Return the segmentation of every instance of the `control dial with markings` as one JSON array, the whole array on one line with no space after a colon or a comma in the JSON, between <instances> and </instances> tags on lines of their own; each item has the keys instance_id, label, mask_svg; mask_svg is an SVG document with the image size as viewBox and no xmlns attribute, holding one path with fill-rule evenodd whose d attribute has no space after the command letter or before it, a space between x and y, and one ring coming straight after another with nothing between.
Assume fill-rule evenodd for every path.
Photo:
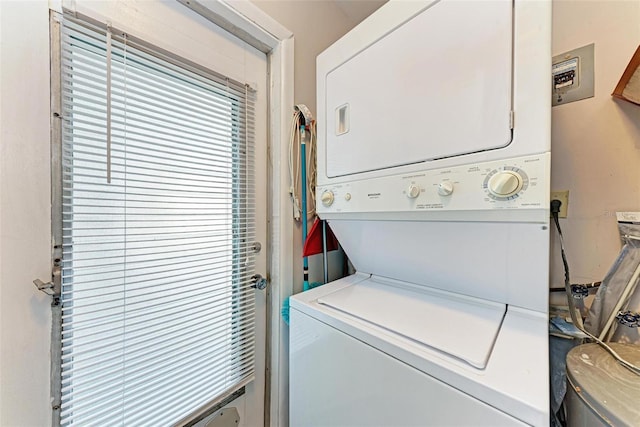
<instances>
[{"instance_id":1,"label":"control dial with markings","mask_svg":"<svg viewBox=\"0 0 640 427\"><path fill-rule=\"evenodd\" d=\"M411 184L407 190L406 194L408 195L406 196L412 199L417 198L419 195L421 190L420 187L414 184Z\"/></svg>"},{"instance_id":2,"label":"control dial with markings","mask_svg":"<svg viewBox=\"0 0 640 427\"><path fill-rule=\"evenodd\" d=\"M443 181L439 183L438 188L438 194L441 196L449 196L453 193L454 189L453 183L449 181Z\"/></svg>"},{"instance_id":3,"label":"control dial with markings","mask_svg":"<svg viewBox=\"0 0 640 427\"><path fill-rule=\"evenodd\" d=\"M333 204L335 197L333 192L329 190L327 190L322 193L321 197L321 201L324 206L327 207L331 206Z\"/></svg>"},{"instance_id":4,"label":"control dial with markings","mask_svg":"<svg viewBox=\"0 0 640 427\"><path fill-rule=\"evenodd\" d=\"M520 193L528 187L528 178L525 172L515 167L506 166L502 168L491 171L485 179L483 187L487 190L489 197L495 200L512 200L519 197Z\"/></svg>"}]
</instances>

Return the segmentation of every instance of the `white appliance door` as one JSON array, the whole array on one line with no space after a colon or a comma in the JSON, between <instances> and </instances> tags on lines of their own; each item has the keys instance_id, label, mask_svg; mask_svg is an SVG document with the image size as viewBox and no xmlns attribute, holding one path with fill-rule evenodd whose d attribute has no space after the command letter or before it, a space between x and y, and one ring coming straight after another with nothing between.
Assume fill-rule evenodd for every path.
<instances>
[{"instance_id":1,"label":"white appliance door","mask_svg":"<svg viewBox=\"0 0 640 427\"><path fill-rule=\"evenodd\" d=\"M291 309L290 360L290 423L291 427L366 426L372 427L443 426L472 426L477 427L526 426L523 422L459 390L436 378L426 374L367 344L297 310Z\"/></svg>"},{"instance_id":2,"label":"white appliance door","mask_svg":"<svg viewBox=\"0 0 640 427\"><path fill-rule=\"evenodd\" d=\"M511 142L513 5L509 0L485 1L461 1L443 0L436 3L369 46L364 46L358 54L344 61L326 75L326 93L327 177L337 177L504 147Z\"/></svg>"},{"instance_id":3,"label":"white appliance door","mask_svg":"<svg viewBox=\"0 0 640 427\"><path fill-rule=\"evenodd\" d=\"M416 342L461 360L479 369L485 368L502 323L506 310L506 305L436 290L417 287L393 280L372 277L372 278L329 294L318 299L318 303L341 311Z\"/></svg>"}]
</instances>

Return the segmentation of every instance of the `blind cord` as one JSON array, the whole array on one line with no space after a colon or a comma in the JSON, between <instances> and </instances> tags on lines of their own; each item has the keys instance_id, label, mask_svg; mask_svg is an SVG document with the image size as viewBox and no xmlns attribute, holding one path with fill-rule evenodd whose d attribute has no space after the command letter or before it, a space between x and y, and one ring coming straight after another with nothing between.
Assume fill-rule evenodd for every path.
<instances>
[{"instance_id":1,"label":"blind cord","mask_svg":"<svg viewBox=\"0 0 640 427\"><path fill-rule=\"evenodd\" d=\"M123 352L122 363L122 370L123 376L126 376L127 367L125 353L127 338L127 272L128 250L127 252L128 230L127 199L127 186L128 182L127 175L127 157L128 152L127 133L128 103L127 82L127 58L127 35L123 33L123 72L124 88L123 105L124 109L123 130L123 149L124 177L123 181L124 189L124 227L123 232L124 236L123 247L124 245L123 274L123 322L122 345ZM123 381L121 400L124 408L125 403L125 395L126 389ZM121 422L124 426L125 420L125 411L121 412Z\"/></svg>"},{"instance_id":2,"label":"blind cord","mask_svg":"<svg viewBox=\"0 0 640 427\"><path fill-rule=\"evenodd\" d=\"M106 175L107 183L111 183L111 133L112 121L111 117L112 85L111 73L112 69L112 33L111 26L107 26L106 37Z\"/></svg>"}]
</instances>

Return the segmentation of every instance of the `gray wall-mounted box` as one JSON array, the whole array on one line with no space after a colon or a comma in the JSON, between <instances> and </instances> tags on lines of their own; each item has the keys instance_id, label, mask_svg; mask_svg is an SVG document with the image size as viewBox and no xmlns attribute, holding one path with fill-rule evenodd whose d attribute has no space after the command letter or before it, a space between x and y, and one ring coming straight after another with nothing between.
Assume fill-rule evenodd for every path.
<instances>
[{"instance_id":1,"label":"gray wall-mounted box","mask_svg":"<svg viewBox=\"0 0 640 427\"><path fill-rule=\"evenodd\" d=\"M553 57L552 62L552 105L555 106L565 104L594 96L594 44L590 44L561 54Z\"/></svg>"}]
</instances>

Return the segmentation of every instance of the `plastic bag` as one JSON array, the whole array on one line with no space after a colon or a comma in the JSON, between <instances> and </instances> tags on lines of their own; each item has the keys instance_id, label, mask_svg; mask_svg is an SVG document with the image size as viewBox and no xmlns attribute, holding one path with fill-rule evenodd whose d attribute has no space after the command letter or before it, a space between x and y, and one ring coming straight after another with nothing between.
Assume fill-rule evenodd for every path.
<instances>
[{"instance_id":1,"label":"plastic bag","mask_svg":"<svg viewBox=\"0 0 640 427\"><path fill-rule=\"evenodd\" d=\"M620 311L640 312L640 270L640 213L618 213L618 226L623 246L613 265L603 280L601 285L589 310L585 323L586 330L606 341L640 344L639 328L622 325L615 318Z\"/></svg>"}]
</instances>

